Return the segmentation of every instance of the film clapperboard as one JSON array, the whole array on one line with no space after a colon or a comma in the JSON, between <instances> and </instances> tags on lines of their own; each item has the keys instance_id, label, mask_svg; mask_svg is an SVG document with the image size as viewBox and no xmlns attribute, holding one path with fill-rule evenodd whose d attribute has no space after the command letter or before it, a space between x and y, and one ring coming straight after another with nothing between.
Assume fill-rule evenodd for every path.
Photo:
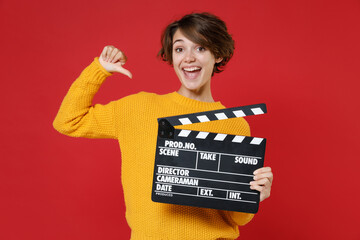
<instances>
[{"instance_id":1,"label":"film clapperboard","mask_svg":"<svg viewBox=\"0 0 360 240\"><path fill-rule=\"evenodd\" d=\"M152 191L152 201L157 202L183 205L242 212L254 213L258 211L260 196L259 191L251 190L249 182L253 180L253 172L257 169L263 167L265 151L266 139L262 138L206 132L178 129L173 128L175 126L241 117L263 114L267 112L265 103L238 107L167 117L157 119L159 123Z\"/></svg>"}]
</instances>

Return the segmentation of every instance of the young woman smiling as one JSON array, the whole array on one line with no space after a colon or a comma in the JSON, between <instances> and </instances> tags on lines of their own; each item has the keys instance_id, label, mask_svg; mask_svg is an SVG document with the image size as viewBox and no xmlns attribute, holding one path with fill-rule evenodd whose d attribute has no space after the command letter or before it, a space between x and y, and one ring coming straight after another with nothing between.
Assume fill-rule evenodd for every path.
<instances>
[{"instance_id":1,"label":"young woman smiling","mask_svg":"<svg viewBox=\"0 0 360 240\"><path fill-rule=\"evenodd\" d=\"M148 239L234 239L239 236L238 225L244 225L252 219L252 214L151 202L152 179L156 146L157 126L157 118L166 116L170 116L226 108L219 102L215 102L211 93L211 79L214 74L222 71L227 62L231 59L234 48L234 43L227 30L225 23L217 17L208 13L193 13L185 16L181 19L168 25L162 36L162 47L158 55L172 66L181 83L181 87L178 91L163 95L143 92L125 97L104 105L92 104L92 99L106 78L117 72L132 78L132 74L123 67L127 60L125 54L115 46L106 46L101 53L81 74L72 85L62 103L53 125L61 133L75 137L100 138L112 138L118 140L121 148L122 160L122 180L126 209L126 219L132 231L131 240ZM200 124L187 125L186 129L202 131L220 132L237 135L250 136L250 128L246 121L241 118L224 121L207 122ZM269 197L273 178L272 170L268 167L263 167L254 172L255 176L250 188L260 191L260 201Z\"/></svg>"},{"instance_id":2,"label":"young woman smiling","mask_svg":"<svg viewBox=\"0 0 360 240\"><path fill-rule=\"evenodd\" d=\"M209 50L190 40L178 29L173 36L173 67L181 83L181 86L178 93L186 97L206 102L214 102L211 92L211 79L215 63L221 62L222 58L215 59L214 55Z\"/></svg>"}]
</instances>

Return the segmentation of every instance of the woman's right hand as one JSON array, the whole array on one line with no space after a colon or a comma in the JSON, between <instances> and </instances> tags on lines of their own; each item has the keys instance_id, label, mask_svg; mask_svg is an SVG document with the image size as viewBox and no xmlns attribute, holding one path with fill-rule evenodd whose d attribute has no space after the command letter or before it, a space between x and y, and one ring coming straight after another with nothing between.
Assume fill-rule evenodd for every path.
<instances>
[{"instance_id":1,"label":"woman's right hand","mask_svg":"<svg viewBox=\"0 0 360 240\"><path fill-rule=\"evenodd\" d=\"M122 67L126 62L127 58L123 52L113 46L105 46L99 58L99 61L102 66L109 72L118 72L123 74L129 77L129 78L133 78L131 72L126 69Z\"/></svg>"}]
</instances>

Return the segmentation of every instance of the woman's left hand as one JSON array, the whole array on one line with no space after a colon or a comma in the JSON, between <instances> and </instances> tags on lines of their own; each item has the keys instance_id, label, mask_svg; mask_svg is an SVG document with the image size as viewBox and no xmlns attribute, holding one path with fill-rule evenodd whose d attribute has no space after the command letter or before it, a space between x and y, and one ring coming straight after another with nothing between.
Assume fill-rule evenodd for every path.
<instances>
[{"instance_id":1,"label":"woman's left hand","mask_svg":"<svg viewBox=\"0 0 360 240\"><path fill-rule=\"evenodd\" d=\"M272 182L273 180L273 175L272 171L270 167L262 167L264 168L260 168L255 171L254 172L254 181L250 181L250 189L256 190L260 192L260 202L269 197L270 195Z\"/></svg>"}]
</instances>

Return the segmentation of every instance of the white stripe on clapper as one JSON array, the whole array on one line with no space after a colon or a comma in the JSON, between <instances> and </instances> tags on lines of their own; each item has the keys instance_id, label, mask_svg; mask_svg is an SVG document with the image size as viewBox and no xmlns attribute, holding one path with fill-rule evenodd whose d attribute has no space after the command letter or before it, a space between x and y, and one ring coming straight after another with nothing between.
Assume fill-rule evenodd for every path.
<instances>
[{"instance_id":1,"label":"white stripe on clapper","mask_svg":"<svg viewBox=\"0 0 360 240\"><path fill-rule=\"evenodd\" d=\"M181 125L191 124L192 124L192 123L189 118L180 118L179 121L183 124Z\"/></svg>"},{"instance_id":2,"label":"white stripe on clapper","mask_svg":"<svg viewBox=\"0 0 360 240\"><path fill-rule=\"evenodd\" d=\"M177 135L180 137L188 137L188 135L192 132L189 130L181 130L179 134Z\"/></svg>"},{"instance_id":3,"label":"white stripe on clapper","mask_svg":"<svg viewBox=\"0 0 360 240\"><path fill-rule=\"evenodd\" d=\"M219 134L221 133L217 134L215 138L213 139L219 141L223 141L227 135L228 134Z\"/></svg>"},{"instance_id":4,"label":"white stripe on clapper","mask_svg":"<svg viewBox=\"0 0 360 240\"><path fill-rule=\"evenodd\" d=\"M233 111L234 115L237 117L245 117L246 116L244 112L241 110L236 110L238 111Z\"/></svg>"},{"instance_id":5,"label":"white stripe on clapper","mask_svg":"<svg viewBox=\"0 0 360 240\"><path fill-rule=\"evenodd\" d=\"M228 117L224 114L226 113L216 113L215 115L218 119L219 120L228 119Z\"/></svg>"},{"instance_id":6,"label":"white stripe on clapper","mask_svg":"<svg viewBox=\"0 0 360 240\"><path fill-rule=\"evenodd\" d=\"M199 134L195 137L197 138L204 139L208 136L209 132L199 132Z\"/></svg>"},{"instance_id":7,"label":"white stripe on clapper","mask_svg":"<svg viewBox=\"0 0 360 240\"><path fill-rule=\"evenodd\" d=\"M256 115L260 114L264 114L264 113L260 107L256 108L252 108L251 111Z\"/></svg>"},{"instance_id":8,"label":"white stripe on clapper","mask_svg":"<svg viewBox=\"0 0 360 240\"><path fill-rule=\"evenodd\" d=\"M232 141L233 142L241 143L245 138L245 136L235 136Z\"/></svg>"},{"instance_id":9,"label":"white stripe on clapper","mask_svg":"<svg viewBox=\"0 0 360 240\"><path fill-rule=\"evenodd\" d=\"M251 140L250 144L258 145L261 144L261 143L263 139L264 138L258 138L254 137L252 141Z\"/></svg>"},{"instance_id":10,"label":"white stripe on clapper","mask_svg":"<svg viewBox=\"0 0 360 240\"><path fill-rule=\"evenodd\" d=\"M210 121L206 115L200 115L202 116L197 116L198 120L201 122L206 122Z\"/></svg>"}]
</instances>

